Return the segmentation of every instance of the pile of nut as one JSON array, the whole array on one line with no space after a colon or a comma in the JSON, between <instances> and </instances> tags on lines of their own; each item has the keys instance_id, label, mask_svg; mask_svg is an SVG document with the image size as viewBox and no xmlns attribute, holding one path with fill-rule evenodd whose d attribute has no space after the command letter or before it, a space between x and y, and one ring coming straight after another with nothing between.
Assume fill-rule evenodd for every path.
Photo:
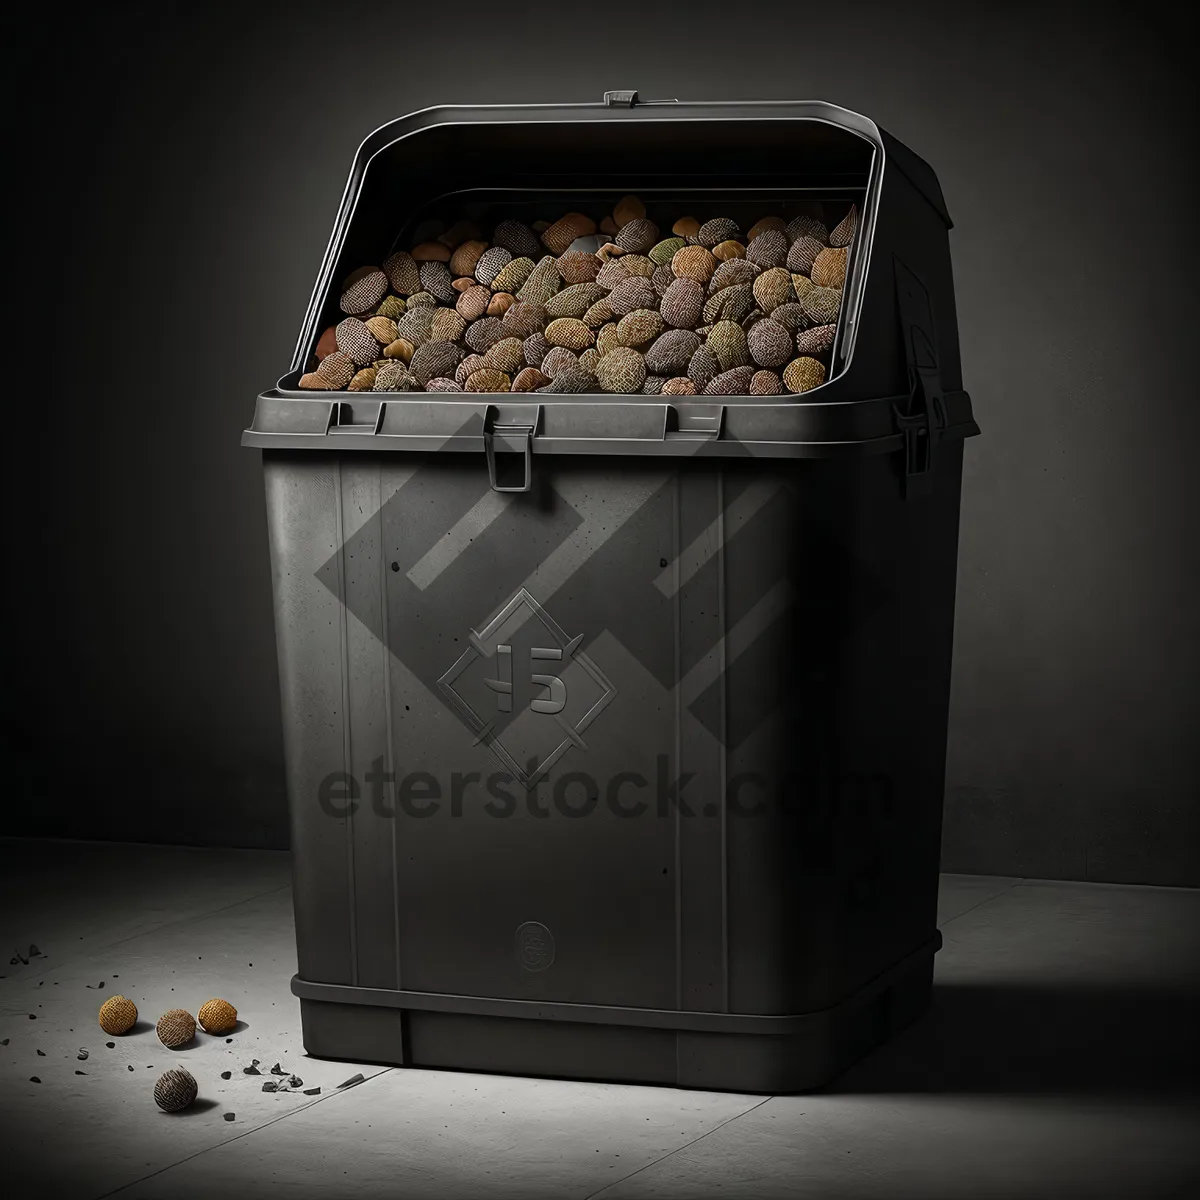
<instances>
[{"instance_id":1,"label":"pile of nut","mask_svg":"<svg viewBox=\"0 0 1200 1200\"><path fill-rule=\"evenodd\" d=\"M486 241L478 224L464 220L417 230L429 236L377 266L363 266L345 279L339 295L344 318L320 335L311 369L298 380L301 388L318 390L761 396L805 393L825 382L857 219L857 207L842 205L831 230L822 205L807 201L792 219L767 215L744 231L730 218L679 218L665 237L636 196L627 196L599 221L572 211L553 222L501 219Z\"/></svg>"}]
</instances>

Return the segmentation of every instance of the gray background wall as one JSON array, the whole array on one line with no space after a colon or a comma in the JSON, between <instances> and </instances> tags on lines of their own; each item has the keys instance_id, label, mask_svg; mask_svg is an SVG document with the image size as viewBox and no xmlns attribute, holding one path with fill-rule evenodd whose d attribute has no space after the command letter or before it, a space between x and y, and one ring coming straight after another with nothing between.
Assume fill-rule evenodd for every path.
<instances>
[{"instance_id":1,"label":"gray background wall","mask_svg":"<svg viewBox=\"0 0 1200 1200\"><path fill-rule=\"evenodd\" d=\"M947 870L1198 885L1197 657L1200 566L1194 525L1197 424L1193 68L1194 18L1144 6L1123 16L1051 2L959 16L951 6L859 4L849 11L784 3L613 9L266 5L106 7L33 32L24 43L29 82L5 120L30 234L15 237L19 315L7 341L10 564L7 739L9 832L275 846L288 839L263 507L258 456L237 446L255 396L286 365L357 140L387 118L441 101L595 100L606 87L638 87L647 98L821 97L870 114L935 165L951 210L964 373L986 436L968 444L945 844Z\"/></svg>"}]
</instances>

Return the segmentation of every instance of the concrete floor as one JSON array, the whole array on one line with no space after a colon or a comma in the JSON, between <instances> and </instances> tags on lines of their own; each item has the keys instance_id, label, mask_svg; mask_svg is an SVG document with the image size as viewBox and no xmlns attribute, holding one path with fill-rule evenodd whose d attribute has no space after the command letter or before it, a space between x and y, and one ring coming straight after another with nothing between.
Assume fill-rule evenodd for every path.
<instances>
[{"instance_id":1,"label":"concrete floor","mask_svg":"<svg viewBox=\"0 0 1200 1200\"><path fill-rule=\"evenodd\" d=\"M305 1058L289 979L295 968L288 859L285 854L60 842L0 841L0 945L4 961L34 941L46 956L0 968L0 1069L0 1187L18 1196L168 1198L248 1197L280 1187L288 1197L558 1200L837 1198L1149 1197L1200 1195L1195 998L1200 990L1200 892L949 875L942 880L936 1002L929 1015L818 1094L793 1097L750 1096L361 1066ZM124 1038L106 1039L95 1022L97 1006L114 991L134 997L144 1018L227 995L245 1019L230 1041L204 1036L179 1053L163 1049L147 1020ZM185 1064L201 1083L200 1102L184 1115L163 1115L151 1102L152 1081L172 1064ZM253 1057L296 1073L320 1096L263 1094L260 1080L241 1073ZM367 1082L343 1092L335 1086L360 1069Z\"/></svg>"}]
</instances>

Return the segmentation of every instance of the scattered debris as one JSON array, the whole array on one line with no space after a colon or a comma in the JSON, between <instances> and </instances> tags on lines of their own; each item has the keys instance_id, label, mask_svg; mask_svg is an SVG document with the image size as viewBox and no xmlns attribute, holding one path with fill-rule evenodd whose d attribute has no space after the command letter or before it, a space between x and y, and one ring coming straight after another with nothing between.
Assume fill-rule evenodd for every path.
<instances>
[{"instance_id":1,"label":"scattered debris","mask_svg":"<svg viewBox=\"0 0 1200 1200\"><path fill-rule=\"evenodd\" d=\"M14 956L10 961L10 965L16 965L18 962L23 965L28 965L28 959L21 951L17 950L14 952Z\"/></svg>"},{"instance_id":2,"label":"scattered debris","mask_svg":"<svg viewBox=\"0 0 1200 1200\"><path fill-rule=\"evenodd\" d=\"M45 1057L45 1052L40 1049L37 1049L36 1052L38 1056Z\"/></svg>"},{"instance_id":3,"label":"scattered debris","mask_svg":"<svg viewBox=\"0 0 1200 1200\"><path fill-rule=\"evenodd\" d=\"M229 1037L225 1038L227 1044L232 1043L233 1039Z\"/></svg>"},{"instance_id":4,"label":"scattered debris","mask_svg":"<svg viewBox=\"0 0 1200 1200\"><path fill-rule=\"evenodd\" d=\"M28 958L41 957L46 957L35 944L31 944L29 949Z\"/></svg>"},{"instance_id":5,"label":"scattered debris","mask_svg":"<svg viewBox=\"0 0 1200 1200\"><path fill-rule=\"evenodd\" d=\"M279 1085L277 1081L269 1080L262 1083L262 1091L264 1092L273 1093L278 1091Z\"/></svg>"},{"instance_id":6,"label":"scattered debris","mask_svg":"<svg viewBox=\"0 0 1200 1200\"><path fill-rule=\"evenodd\" d=\"M231 1079L232 1075L232 1071L225 1071L221 1073L221 1078L225 1080Z\"/></svg>"},{"instance_id":7,"label":"scattered debris","mask_svg":"<svg viewBox=\"0 0 1200 1200\"><path fill-rule=\"evenodd\" d=\"M111 1041L105 1042L106 1048L115 1048L115 1043Z\"/></svg>"},{"instance_id":8,"label":"scattered debris","mask_svg":"<svg viewBox=\"0 0 1200 1200\"><path fill-rule=\"evenodd\" d=\"M277 1062L270 1070L270 1073L276 1075L285 1075L289 1073L282 1069L280 1063Z\"/></svg>"},{"instance_id":9,"label":"scattered debris","mask_svg":"<svg viewBox=\"0 0 1200 1200\"><path fill-rule=\"evenodd\" d=\"M224 1120L228 1122L232 1122L235 1118L235 1114L231 1112L224 1113Z\"/></svg>"},{"instance_id":10,"label":"scattered debris","mask_svg":"<svg viewBox=\"0 0 1200 1200\"><path fill-rule=\"evenodd\" d=\"M127 1070L131 1072L135 1069L131 1063L129 1066L128 1064Z\"/></svg>"},{"instance_id":11,"label":"scattered debris","mask_svg":"<svg viewBox=\"0 0 1200 1200\"><path fill-rule=\"evenodd\" d=\"M365 1081L364 1076L360 1073L353 1076L337 1086L339 1090L353 1086Z\"/></svg>"},{"instance_id":12,"label":"scattered debris","mask_svg":"<svg viewBox=\"0 0 1200 1200\"><path fill-rule=\"evenodd\" d=\"M77 1070L73 1073L78 1076L84 1076L88 1074L85 1071Z\"/></svg>"},{"instance_id":13,"label":"scattered debris","mask_svg":"<svg viewBox=\"0 0 1200 1200\"><path fill-rule=\"evenodd\" d=\"M257 1067L253 1065L242 1070L245 1075L252 1075L256 1076L262 1074Z\"/></svg>"},{"instance_id":14,"label":"scattered debris","mask_svg":"<svg viewBox=\"0 0 1200 1200\"><path fill-rule=\"evenodd\" d=\"M319 1086L312 1088L304 1090L303 1094L308 1095L315 1095L320 1094L321 1088Z\"/></svg>"},{"instance_id":15,"label":"scattered debris","mask_svg":"<svg viewBox=\"0 0 1200 1200\"><path fill-rule=\"evenodd\" d=\"M10 1039L5 1037L0 1043L0 1045L6 1046L9 1045Z\"/></svg>"},{"instance_id":16,"label":"scattered debris","mask_svg":"<svg viewBox=\"0 0 1200 1200\"><path fill-rule=\"evenodd\" d=\"M32 1020L36 1020L37 1018L36 1014L29 1014L29 1019Z\"/></svg>"},{"instance_id":17,"label":"scattered debris","mask_svg":"<svg viewBox=\"0 0 1200 1200\"><path fill-rule=\"evenodd\" d=\"M40 1084L41 1082L40 1078L36 1076L30 1077L30 1082Z\"/></svg>"},{"instance_id":18,"label":"scattered debris","mask_svg":"<svg viewBox=\"0 0 1200 1200\"><path fill-rule=\"evenodd\" d=\"M78 1060L83 1061L88 1059L89 1055L88 1050L81 1047L77 1055Z\"/></svg>"},{"instance_id":19,"label":"scattered debris","mask_svg":"<svg viewBox=\"0 0 1200 1200\"><path fill-rule=\"evenodd\" d=\"M290 1088L301 1088L303 1085L303 1080L293 1074L288 1081Z\"/></svg>"}]
</instances>

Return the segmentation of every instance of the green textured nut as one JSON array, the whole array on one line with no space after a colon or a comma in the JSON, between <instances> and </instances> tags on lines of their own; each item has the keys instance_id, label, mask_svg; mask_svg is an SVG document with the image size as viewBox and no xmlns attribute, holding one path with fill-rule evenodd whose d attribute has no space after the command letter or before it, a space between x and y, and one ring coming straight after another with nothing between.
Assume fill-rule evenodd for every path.
<instances>
[{"instance_id":1,"label":"green textured nut","mask_svg":"<svg viewBox=\"0 0 1200 1200\"><path fill-rule=\"evenodd\" d=\"M837 328L836 324L826 324L799 331L795 337L796 349L799 354L805 356L818 356L829 350L833 344Z\"/></svg>"},{"instance_id":2,"label":"green textured nut","mask_svg":"<svg viewBox=\"0 0 1200 1200\"><path fill-rule=\"evenodd\" d=\"M469 375L483 366L483 356L478 354L470 354L462 360L455 372L454 378L457 383L463 386Z\"/></svg>"},{"instance_id":3,"label":"green textured nut","mask_svg":"<svg viewBox=\"0 0 1200 1200\"><path fill-rule=\"evenodd\" d=\"M637 309L623 316L618 323L617 330L618 340L622 346L641 347L653 340L664 330L665 324L660 314L655 309Z\"/></svg>"},{"instance_id":4,"label":"green textured nut","mask_svg":"<svg viewBox=\"0 0 1200 1200\"><path fill-rule=\"evenodd\" d=\"M526 223L513 219L504 219L496 226L492 240L493 244L508 250L513 258L525 257L535 260L541 256L543 252L541 241L535 231Z\"/></svg>"},{"instance_id":5,"label":"green textured nut","mask_svg":"<svg viewBox=\"0 0 1200 1200\"><path fill-rule=\"evenodd\" d=\"M330 387L337 389L346 387L356 373L357 365L352 357L341 350L337 350L326 356L321 362L316 374L327 380Z\"/></svg>"},{"instance_id":6,"label":"green textured nut","mask_svg":"<svg viewBox=\"0 0 1200 1200\"><path fill-rule=\"evenodd\" d=\"M419 385L405 363L393 359L377 370L376 380L371 391L376 392L417 390Z\"/></svg>"},{"instance_id":7,"label":"green textured nut","mask_svg":"<svg viewBox=\"0 0 1200 1200\"><path fill-rule=\"evenodd\" d=\"M806 392L824 383L826 372L825 367L818 359L806 356L797 358L789 363L783 374L783 381L788 390L795 394Z\"/></svg>"},{"instance_id":8,"label":"green textured nut","mask_svg":"<svg viewBox=\"0 0 1200 1200\"><path fill-rule=\"evenodd\" d=\"M597 282L587 282L568 286L559 291L544 304L547 317L554 318L570 317L579 318L595 303L608 295L606 289Z\"/></svg>"},{"instance_id":9,"label":"green textured nut","mask_svg":"<svg viewBox=\"0 0 1200 1200\"><path fill-rule=\"evenodd\" d=\"M795 299L791 276L784 268L772 268L764 272L754 280L752 290L754 299L763 312L769 314L777 307Z\"/></svg>"},{"instance_id":10,"label":"green textured nut","mask_svg":"<svg viewBox=\"0 0 1200 1200\"><path fill-rule=\"evenodd\" d=\"M831 247L842 248L850 245L856 232L857 220L857 208L855 204L851 204L849 211L841 221L830 232L828 240Z\"/></svg>"},{"instance_id":11,"label":"green textured nut","mask_svg":"<svg viewBox=\"0 0 1200 1200\"><path fill-rule=\"evenodd\" d=\"M714 352L723 372L727 372L733 368L749 364L750 361L746 334L739 324L728 320L722 320L713 325L706 338L706 345Z\"/></svg>"},{"instance_id":12,"label":"green textured nut","mask_svg":"<svg viewBox=\"0 0 1200 1200\"><path fill-rule=\"evenodd\" d=\"M456 311L450 308L440 308L435 310L429 333L429 341L453 342L462 337L468 322Z\"/></svg>"},{"instance_id":13,"label":"green textured nut","mask_svg":"<svg viewBox=\"0 0 1200 1200\"><path fill-rule=\"evenodd\" d=\"M559 346L553 346L546 354L539 368L551 381L558 376L561 372L578 366L578 355L567 347Z\"/></svg>"},{"instance_id":14,"label":"green textured nut","mask_svg":"<svg viewBox=\"0 0 1200 1200\"><path fill-rule=\"evenodd\" d=\"M780 395L784 393L784 389L781 379L776 372L764 369L755 372L750 380L749 391L751 395Z\"/></svg>"},{"instance_id":15,"label":"green textured nut","mask_svg":"<svg viewBox=\"0 0 1200 1200\"><path fill-rule=\"evenodd\" d=\"M648 256L656 265L666 265L670 263L675 253L681 249L687 244L682 237L671 237L658 242L646 252Z\"/></svg>"},{"instance_id":16,"label":"green textured nut","mask_svg":"<svg viewBox=\"0 0 1200 1200\"><path fill-rule=\"evenodd\" d=\"M597 377L577 365L559 373L551 383L538 389L538 393L563 394L583 394L596 392L599 387Z\"/></svg>"},{"instance_id":17,"label":"green textured nut","mask_svg":"<svg viewBox=\"0 0 1200 1200\"><path fill-rule=\"evenodd\" d=\"M515 393L524 392L532 392L550 383L551 379L535 367L526 366L513 378L510 390Z\"/></svg>"},{"instance_id":18,"label":"green textured nut","mask_svg":"<svg viewBox=\"0 0 1200 1200\"><path fill-rule=\"evenodd\" d=\"M747 260L765 269L780 267L787 261L788 251L788 239L785 233L777 230L766 230L761 233L747 246L745 256Z\"/></svg>"},{"instance_id":19,"label":"green textured nut","mask_svg":"<svg viewBox=\"0 0 1200 1200\"><path fill-rule=\"evenodd\" d=\"M697 394L697 389L695 383L687 377L674 377L666 380L663 385L661 394L668 395L689 395L693 396Z\"/></svg>"},{"instance_id":20,"label":"green textured nut","mask_svg":"<svg viewBox=\"0 0 1200 1200\"><path fill-rule=\"evenodd\" d=\"M556 260L557 271L565 284L575 284L595 281L602 265L597 255L587 251L567 251Z\"/></svg>"},{"instance_id":21,"label":"green textured nut","mask_svg":"<svg viewBox=\"0 0 1200 1200\"><path fill-rule=\"evenodd\" d=\"M727 218L714 218L703 223L699 228L697 235L699 243L702 247L712 247L726 240L737 238L740 233L740 228L736 222Z\"/></svg>"},{"instance_id":22,"label":"green textured nut","mask_svg":"<svg viewBox=\"0 0 1200 1200\"><path fill-rule=\"evenodd\" d=\"M618 327L616 323L605 324L596 334L596 347L602 357L620 345L618 334Z\"/></svg>"},{"instance_id":23,"label":"green textured nut","mask_svg":"<svg viewBox=\"0 0 1200 1200\"><path fill-rule=\"evenodd\" d=\"M645 380L647 373L643 356L629 347L619 346L602 356L597 368L596 376L602 390L607 393L620 394L635 394L639 392Z\"/></svg>"},{"instance_id":24,"label":"green textured nut","mask_svg":"<svg viewBox=\"0 0 1200 1200\"><path fill-rule=\"evenodd\" d=\"M841 289L845 284L848 250L844 248L824 248L817 256L811 270L810 277L816 286Z\"/></svg>"},{"instance_id":25,"label":"green textured nut","mask_svg":"<svg viewBox=\"0 0 1200 1200\"><path fill-rule=\"evenodd\" d=\"M337 324L336 331L337 348L359 366L369 365L378 357L381 347L379 340L373 335L364 322L354 317L347 317ZM322 368L327 360L322 360Z\"/></svg>"},{"instance_id":26,"label":"green textured nut","mask_svg":"<svg viewBox=\"0 0 1200 1200\"><path fill-rule=\"evenodd\" d=\"M578 366L594 375L596 370L596 367L601 357L600 353L596 347L592 346L580 353L578 360Z\"/></svg>"},{"instance_id":27,"label":"green textured nut","mask_svg":"<svg viewBox=\"0 0 1200 1200\"><path fill-rule=\"evenodd\" d=\"M607 300L615 315L622 316L641 308L657 309L659 305L659 298L649 280L640 276L631 276L616 286L608 295Z\"/></svg>"},{"instance_id":28,"label":"green textured nut","mask_svg":"<svg viewBox=\"0 0 1200 1200\"><path fill-rule=\"evenodd\" d=\"M463 389L468 392L498 393L509 392L511 388L511 381L507 373L491 368L480 368L471 373L467 378Z\"/></svg>"},{"instance_id":29,"label":"green textured nut","mask_svg":"<svg viewBox=\"0 0 1200 1200\"><path fill-rule=\"evenodd\" d=\"M421 285L417 263L407 252L401 251L389 257L382 268L388 277L393 291L402 296L409 296L421 290Z\"/></svg>"},{"instance_id":30,"label":"green textured nut","mask_svg":"<svg viewBox=\"0 0 1200 1200\"><path fill-rule=\"evenodd\" d=\"M670 376L680 375L685 372L693 355L700 344L700 337L689 329L671 329L661 334L645 353L647 370L659 375Z\"/></svg>"},{"instance_id":31,"label":"green textured nut","mask_svg":"<svg viewBox=\"0 0 1200 1200\"><path fill-rule=\"evenodd\" d=\"M473 351L479 354L483 354L505 335L503 329L502 318L491 316L485 316L470 324L465 331L464 339L468 347Z\"/></svg>"},{"instance_id":32,"label":"green textured nut","mask_svg":"<svg viewBox=\"0 0 1200 1200\"><path fill-rule=\"evenodd\" d=\"M768 317L758 321L747 332L747 346L751 358L758 366L767 368L780 367L787 363L794 353L793 335L781 324Z\"/></svg>"},{"instance_id":33,"label":"green textured nut","mask_svg":"<svg viewBox=\"0 0 1200 1200\"><path fill-rule=\"evenodd\" d=\"M395 321L403 314L406 308L405 302L401 297L394 295L387 295L377 309L377 315L385 317Z\"/></svg>"},{"instance_id":34,"label":"green textured nut","mask_svg":"<svg viewBox=\"0 0 1200 1200\"><path fill-rule=\"evenodd\" d=\"M438 302L428 291L418 291L408 298L406 311L419 307L426 307L433 308L437 306Z\"/></svg>"},{"instance_id":35,"label":"green textured nut","mask_svg":"<svg viewBox=\"0 0 1200 1200\"><path fill-rule=\"evenodd\" d=\"M752 285L745 283L724 288L706 300L702 314L703 321L708 324L723 320L740 322L754 309L755 301Z\"/></svg>"},{"instance_id":36,"label":"green textured nut","mask_svg":"<svg viewBox=\"0 0 1200 1200\"><path fill-rule=\"evenodd\" d=\"M801 274L792 274L792 283L796 298L798 302L802 301L803 297L809 293L815 286L809 277Z\"/></svg>"},{"instance_id":37,"label":"green textured nut","mask_svg":"<svg viewBox=\"0 0 1200 1200\"><path fill-rule=\"evenodd\" d=\"M697 388L701 393L707 385L720 371L720 365L712 349L705 345L701 345L695 352L688 364L687 375Z\"/></svg>"},{"instance_id":38,"label":"green textured nut","mask_svg":"<svg viewBox=\"0 0 1200 1200\"><path fill-rule=\"evenodd\" d=\"M527 256L513 259L502 268L492 281L490 286L493 292L507 292L515 294L528 278L535 266L535 261Z\"/></svg>"},{"instance_id":39,"label":"green textured nut","mask_svg":"<svg viewBox=\"0 0 1200 1200\"><path fill-rule=\"evenodd\" d=\"M541 304L518 300L509 306L503 315L502 324L504 335L525 338L536 332L540 332L546 321L545 309Z\"/></svg>"},{"instance_id":40,"label":"green textured nut","mask_svg":"<svg viewBox=\"0 0 1200 1200\"><path fill-rule=\"evenodd\" d=\"M354 271L342 284L339 304L343 313L357 315L373 310L383 299L388 289L389 279L385 272L376 266L367 266Z\"/></svg>"},{"instance_id":41,"label":"green textured nut","mask_svg":"<svg viewBox=\"0 0 1200 1200\"><path fill-rule=\"evenodd\" d=\"M598 329L608 322L612 321L615 315L606 297L591 305L584 314L582 319L589 328Z\"/></svg>"},{"instance_id":42,"label":"green textured nut","mask_svg":"<svg viewBox=\"0 0 1200 1200\"><path fill-rule=\"evenodd\" d=\"M747 241L751 242L761 233L768 230L786 231L787 224L783 219L777 216L768 216L761 219L751 226L746 235Z\"/></svg>"},{"instance_id":43,"label":"green textured nut","mask_svg":"<svg viewBox=\"0 0 1200 1200\"><path fill-rule=\"evenodd\" d=\"M483 367L492 368L512 374L520 370L524 365L523 343L518 337L506 337L491 346L484 355Z\"/></svg>"},{"instance_id":44,"label":"green textured nut","mask_svg":"<svg viewBox=\"0 0 1200 1200\"><path fill-rule=\"evenodd\" d=\"M632 273L620 258L614 258L602 264L595 281L607 289L612 289L629 277Z\"/></svg>"},{"instance_id":45,"label":"green textured nut","mask_svg":"<svg viewBox=\"0 0 1200 1200\"><path fill-rule=\"evenodd\" d=\"M789 271L795 274L810 275L814 264L824 248L821 242L815 238L806 235L797 239L792 244L789 250L786 264Z\"/></svg>"},{"instance_id":46,"label":"green textured nut","mask_svg":"<svg viewBox=\"0 0 1200 1200\"><path fill-rule=\"evenodd\" d=\"M787 225L786 234L790 240L794 241L801 237L810 236L819 241L823 246L829 244L829 235L827 227L821 220L809 215L798 215Z\"/></svg>"},{"instance_id":47,"label":"green textured nut","mask_svg":"<svg viewBox=\"0 0 1200 1200\"><path fill-rule=\"evenodd\" d=\"M513 257L509 250L499 246L492 246L481 255L476 265L474 273L475 279L482 285L490 287L493 281L503 268L511 262Z\"/></svg>"},{"instance_id":48,"label":"green textured nut","mask_svg":"<svg viewBox=\"0 0 1200 1200\"><path fill-rule=\"evenodd\" d=\"M452 376L463 357L463 351L451 341L429 341L416 348L409 366L411 372L419 384L423 386L432 378Z\"/></svg>"},{"instance_id":49,"label":"green textured nut","mask_svg":"<svg viewBox=\"0 0 1200 1200\"><path fill-rule=\"evenodd\" d=\"M720 263L709 282L707 291L709 296L726 287L752 282L762 272L760 267L743 259L732 259Z\"/></svg>"},{"instance_id":50,"label":"green textured nut","mask_svg":"<svg viewBox=\"0 0 1200 1200\"><path fill-rule=\"evenodd\" d=\"M812 325L821 325L835 323L840 309L842 294L837 289L815 285L799 300Z\"/></svg>"},{"instance_id":51,"label":"green textured nut","mask_svg":"<svg viewBox=\"0 0 1200 1200\"><path fill-rule=\"evenodd\" d=\"M621 226L614 240L618 246L630 253L646 254L659 241L659 231L655 222L643 217L631 221Z\"/></svg>"},{"instance_id":52,"label":"green textured nut","mask_svg":"<svg viewBox=\"0 0 1200 1200\"><path fill-rule=\"evenodd\" d=\"M677 328L692 328L700 322L704 301L704 290L696 280L686 277L675 279L663 296L660 305L660 310L667 324Z\"/></svg>"},{"instance_id":53,"label":"green textured nut","mask_svg":"<svg viewBox=\"0 0 1200 1200\"><path fill-rule=\"evenodd\" d=\"M576 211L565 215L544 230L541 235L542 244L555 255L563 254L577 238L596 233L596 223L589 217Z\"/></svg>"},{"instance_id":54,"label":"green textured nut","mask_svg":"<svg viewBox=\"0 0 1200 1200\"><path fill-rule=\"evenodd\" d=\"M402 338L417 346L427 340L431 331L436 308L425 306L410 307L396 324L398 338Z\"/></svg>"},{"instance_id":55,"label":"green textured nut","mask_svg":"<svg viewBox=\"0 0 1200 1200\"><path fill-rule=\"evenodd\" d=\"M675 275L680 278L690 278L701 284L706 284L713 276L717 268L717 261L710 251L702 246L694 246L688 245L676 252L671 261L672 269Z\"/></svg>"},{"instance_id":56,"label":"green textured nut","mask_svg":"<svg viewBox=\"0 0 1200 1200\"><path fill-rule=\"evenodd\" d=\"M749 388L755 369L749 365L741 365L722 372L712 379L704 389L704 395L744 395L749 394Z\"/></svg>"},{"instance_id":57,"label":"green textured nut","mask_svg":"<svg viewBox=\"0 0 1200 1200\"><path fill-rule=\"evenodd\" d=\"M419 273L423 289L443 304L452 305L456 302L458 294L452 285L453 277L446 262L428 261L421 264Z\"/></svg>"},{"instance_id":58,"label":"green textured nut","mask_svg":"<svg viewBox=\"0 0 1200 1200\"><path fill-rule=\"evenodd\" d=\"M574 317L563 317L550 321L545 330L546 340L553 346L562 346L577 352L593 344L595 336L594 332L581 319Z\"/></svg>"},{"instance_id":59,"label":"green textured nut","mask_svg":"<svg viewBox=\"0 0 1200 1200\"><path fill-rule=\"evenodd\" d=\"M472 277L481 256L488 249L488 243L481 240L471 240L465 242L456 248L449 261L449 268L454 276L461 277Z\"/></svg>"},{"instance_id":60,"label":"green textured nut","mask_svg":"<svg viewBox=\"0 0 1200 1200\"><path fill-rule=\"evenodd\" d=\"M459 315L468 322L473 321L484 315L491 299L491 293L489 289L481 285L476 284L469 287L459 294L455 306Z\"/></svg>"},{"instance_id":61,"label":"green textured nut","mask_svg":"<svg viewBox=\"0 0 1200 1200\"><path fill-rule=\"evenodd\" d=\"M792 333L804 328L810 323L801 305L795 302L789 302L780 305L773 309L770 315L772 319L783 325Z\"/></svg>"},{"instance_id":62,"label":"green textured nut","mask_svg":"<svg viewBox=\"0 0 1200 1200\"><path fill-rule=\"evenodd\" d=\"M538 330L524 339L523 344L525 363L531 366L540 367L546 355L551 348L542 331Z\"/></svg>"}]
</instances>

